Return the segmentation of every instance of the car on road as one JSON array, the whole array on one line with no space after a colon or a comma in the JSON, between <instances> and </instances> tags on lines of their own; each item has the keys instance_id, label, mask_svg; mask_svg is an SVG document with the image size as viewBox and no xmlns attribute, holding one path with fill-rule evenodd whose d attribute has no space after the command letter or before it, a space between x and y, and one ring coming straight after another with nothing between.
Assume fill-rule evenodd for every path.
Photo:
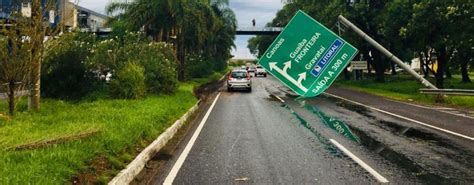
<instances>
[{"instance_id":1,"label":"car on road","mask_svg":"<svg viewBox=\"0 0 474 185\"><path fill-rule=\"evenodd\" d=\"M249 66L248 68L247 66L247 71L250 72L255 72L256 71L256 67L254 66Z\"/></svg>"},{"instance_id":2,"label":"car on road","mask_svg":"<svg viewBox=\"0 0 474 185\"><path fill-rule=\"evenodd\" d=\"M260 76L258 75L266 77L267 76L267 72L265 70L262 66L258 65L256 68L256 70L254 74L255 74L255 77Z\"/></svg>"},{"instance_id":3,"label":"car on road","mask_svg":"<svg viewBox=\"0 0 474 185\"><path fill-rule=\"evenodd\" d=\"M235 89L244 89L250 92L252 89L252 85L251 76L246 69L235 69L233 70L232 70L228 77L227 82L227 87L228 91L232 91Z\"/></svg>"}]
</instances>

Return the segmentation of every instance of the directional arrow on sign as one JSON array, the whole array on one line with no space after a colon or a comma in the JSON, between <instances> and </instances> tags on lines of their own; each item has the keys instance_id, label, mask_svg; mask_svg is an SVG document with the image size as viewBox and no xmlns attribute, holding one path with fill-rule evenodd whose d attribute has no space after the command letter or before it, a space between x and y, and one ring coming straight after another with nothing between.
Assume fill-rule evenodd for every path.
<instances>
[{"instance_id":1,"label":"directional arrow on sign","mask_svg":"<svg viewBox=\"0 0 474 185\"><path fill-rule=\"evenodd\" d=\"M290 69L291 69L291 61L286 62L284 63L285 65L283 69L284 72L287 73L287 70Z\"/></svg>"},{"instance_id":2,"label":"directional arrow on sign","mask_svg":"<svg viewBox=\"0 0 474 185\"><path fill-rule=\"evenodd\" d=\"M348 64L357 53L357 49L323 25L304 12L298 11L295 16L291 19L282 32L273 42L259 60L258 63L270 73L297 94L303 97L311 97L318 96L330 87L330 86L342 72Z\"/></svg>"},{"instance_id":3,"label":"directional arrow on sign","mask_svg":"<svg viewBox=\"0 0 474 185\"><path fill-rule=\"evenodd\" d=\"M298 84L302 84L302 81L306 80L306 72L302 72L304 73L299 74L299 78L297 82Z\"/></svg>"},{"instance_id":4,"label":"directional arrow on sign","mask_svg":"<svg viewBox=\"0 0 474 185\"><path fill-rule=\"evenodd\" d=\"M302 85L302 81L306 79L306 73L301 73L299 76L299 77L298 81L297 81L289 75L288 76L287 70L291 68L291 61L289 61L284 63L285 65L283 69L281 69L277 66L277 62L269 62L270 70L275 71L279 73L283 76L289 81L302 90L302 91L307 92L308 90L307 88Z\"/></svg>"}]
</instances>

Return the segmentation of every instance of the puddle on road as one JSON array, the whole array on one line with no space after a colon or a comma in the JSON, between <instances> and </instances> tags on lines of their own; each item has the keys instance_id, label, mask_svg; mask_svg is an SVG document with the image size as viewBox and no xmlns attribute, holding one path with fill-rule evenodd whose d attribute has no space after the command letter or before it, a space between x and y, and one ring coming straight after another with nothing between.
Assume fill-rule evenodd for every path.
<instances>
[{"instance_id":1,"label":"puddle on road","mask_svg":"<svg viewBox=\"0 0 474 185\"><path fill-rule=\"evenodd\" d=\"M452 173L446 173L446 171L438 171L441 173L434 172L424 167L422 162L421 164L411 159L401 152L395 151L383 143L380 142L363 131L352 126L348 125L343 122L328 116L317 107L312 105L306 104L303 99L296 99L303 107L318 116L323 122L327 126L349 139L357 142L369 150L379 155L391 163L403 169L408 173L413 175L422 182L429 184L444 184L454 182L463 182L462 175L452 175ZM410 127L406 127L396 123L385 121L378 121L383 128L397 135L399 135L428 142L436 145L436 147L441 147L453 149L461 154L464 153L461 149L456 147L452 144L433 134L414 129ZM374 116L370 115L370 111L361 106L342 103L338 103L338 105L353 110L363 115L373 119L377 119ZM456 161L458 161L462 164L471 162L466 156L456 156ZM449 170L456 171L455 169L448 166L439 166L438 170ZM334 123L340 123L341 127L334 127ZM342 129L344 127L347 129Z\"/></svg>"},{"instance_id":2,"label":"puddle on road","mask_svg":"<svg viewBox=\"0 0 474 185\"><path fill-rule=\"evenodd\" d=\"M387 121L379 121L379 123L388 128L386 129L396 134L400 135L430 144L427 146L437 150L435 151L440 155L445 156L449 158L449 160L455 161L460 164L466 165L466 168L471 168L474 164L474 154L459 146L445 139L440 137L435 134L416 129L409 127L402 126L396 123ZM447 166L445 170L449 168Z\"/></svg>"},{"instance_id":3,"label":"puddle on road","mask_svg":"<svg viewBox=\"0 0 474 185\"><path fill-rule=\"evenodd\" d=\"M396 123L388 121L381 120L377 122L381 124L386 127L385 128L391 132L411 138L422 140L432 144L446 148L448 148L458 150L459 148L453 146L453 144L448 142L432 133L430 133L419 130L414 129L410 127L406 127Z\"/></svg>"},{"instance_id":4,"label":"puddle on road","mask_svg":"<svg viewBox=\"0 0 474 185\"><path fill-rule=\"evenodd\" d=\"M327 115L315 106L305 103L303 99L294 99L301 104L306 109L314 114L322 120L323 124L346 138L356 142L365 148L375 153L394 165L399 167L407 173L412 175L422 183L431 184L445 184L469 182L469 174L451 167L440 164L434 171L427 166L422 162L416 160L409 157L402 152L396 151L387 146L383 143L378 141L363 131L359 129ZM403 136L428 142L438 147L449 148L463 156L455 155L453 160L466 163L468 168L472 164L471 159L463 154L464 151L434 134L415 129L391 122L378 120L379 124L375 124L397 135ZM322 144L333 154L337 156L342 156L342 153L333 147L326 138L321 135L314 126L307 122L299 115L286 105L282 104L281 106L290 111L304 127L311 131ZM339 106L352 109L361 114L376 120L374 116L370 115L370 111L361 106L342 103L338 103ZM454 174L458 172L460 174Z\"/></svg>"},{"instance_id":5,"label":"puddle on road","mask_svg":"<svg viewBox=\"0 0 474 185\"><path fill-rule=\"evenodd\" d=\"M372 119L376 119L376 117L370 114L371 111L365 107L359 105L348 103L345 102L330 96L323 95L322 97L329 100L331 102L335 102L337 106L343 107L349 110L354 111L364 116Z\"/></svg>"},{"instance_id":6,"label":"puddle on road","mask_svg":"<svg viewBox=\"0 0 474 185\"><path fill-rule=\"evenodd\" d=\"M359 136L362 145L368 149L378 154L387 160L399 166L415 176L428 184L445 184L453 181L447 178L442 177L438 175L428 172L415 162L410 159L404 155L393 150L387 147L382 143L376 140L369 136L365 133L357 128L351 127L352 131Z\"/></svg>"},{"instance_id":7,"label":"puddle on road","mask_svg":"<svg viewBox=\"0 0 474 185\"><path fill-rule=\"evenodd\" d=\"M350 140L360 143L359 139L356 135L352 133L350 128L344 122L337 119L333 117L327 115L314 105L309 105L304 102L304 100L298 99L295 100L300 103L303 107L314 114L318 117L320 118L324 125L330 128L340 135L341 135Z\"/></svg>"},{"instance_id":8,"label":"puddle on road","mask_svg":"<svg viewBox=\"0 0 474 185\"><path fill-rule=\"evenodd\" d=\"M318 141L322 143L324 147L325 148L332 154L338 156L342 156L342 154L331 144L330 144L329 140L324 137L310 124L306 121L298 114L288 106L285 104L283 104L280 106L290 111L298 120L301 125L302 125L314 134L318 140Z\"/></svg>"}]
</instances>

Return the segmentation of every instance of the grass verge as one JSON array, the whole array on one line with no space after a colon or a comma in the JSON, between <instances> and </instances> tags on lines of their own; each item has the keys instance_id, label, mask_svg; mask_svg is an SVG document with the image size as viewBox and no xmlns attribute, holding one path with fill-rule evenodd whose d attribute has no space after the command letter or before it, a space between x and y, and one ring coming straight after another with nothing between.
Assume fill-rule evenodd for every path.
<instances>
[{"instance_id":1,"label":"grass verge","mask_svg":"<svg viewBox=\"0 0 474 185\"><path fill-rule=\"evenodd\" d=\"M359 91L367 93L385 97L396 100L424 104L446 106L472 110L474 110L474 97L470 96L449 96L446 98L444 103L435 103L435 95L427 95L419 93L419 89L424 88L420 83L411 76L404 74L392 76L386 76L384 83L378 83L373 80L375 79L370 78L358 81L349 81L338 79L335 85ZM453 78L445 80L445 88L460 89L474 89L474 83L461 83L461 77L458 75L453 75ZM430 78L429 80L434 84L434 79ZM474 80L474 77L470 78Z\"/></svg>"},{"instance_id":2,"label":"grass verge","mask_svg":"<svg viewBox=\"0 0 474 185\"><path fill-rule=\"evenodd\" d=\"M132 160L136 154L164 131L196 103L197 99L193 93L195 87L216 80L217 76L221 78L222 74L216 73L208 78L202 79L195 79L185 83L181 83L177 92L171 95L155 95L136 100L124 100L104 99L71 103L59 100L46 99L42 101L41 112L33 113L25 111L27 105L24 101L20 103L17 115L9 121L0 120L0 184L64 184L73 181L79 173L94 174L99 173L100 177L93 177L97 183L105 183ZM7 107L5 101L0 101L0 113L5 112ZM103 168L105 172L94 172Z\"/></svg>"}]
</instances>

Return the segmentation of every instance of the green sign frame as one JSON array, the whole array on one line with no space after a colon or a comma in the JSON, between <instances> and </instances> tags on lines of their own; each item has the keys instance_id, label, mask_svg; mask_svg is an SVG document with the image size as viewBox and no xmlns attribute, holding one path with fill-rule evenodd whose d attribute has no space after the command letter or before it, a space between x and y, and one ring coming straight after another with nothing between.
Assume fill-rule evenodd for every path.
<instances>
[{"instance_id":1,"label":"green sign frame","mask_svg":"<svg viewBox=\"0 0 474 185\"><path fill-rule=\"evenodd\" d=\"M299 95L305 97L314 97L324 92L333 82L355 56L358 50L350 44L302 11L298 11L288 24L283 31L275 40L260 59L259 64L267 70L271 74Z\"/></svg>"}]
</instances>

